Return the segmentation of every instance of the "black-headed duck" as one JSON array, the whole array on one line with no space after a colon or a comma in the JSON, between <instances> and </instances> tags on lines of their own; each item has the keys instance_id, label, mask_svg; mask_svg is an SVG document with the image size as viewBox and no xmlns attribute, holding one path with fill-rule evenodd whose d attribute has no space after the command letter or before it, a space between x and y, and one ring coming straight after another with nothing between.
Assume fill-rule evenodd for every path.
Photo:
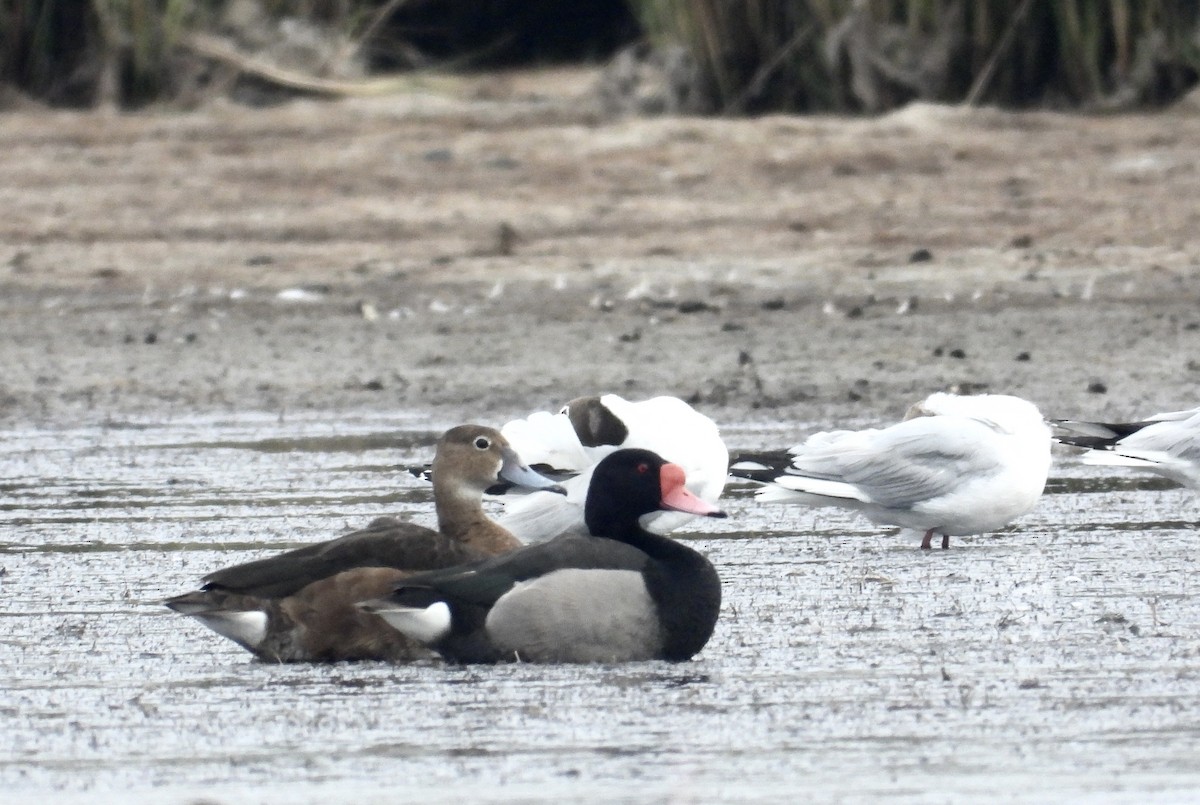
<instances>
[{"instance_id":1,"label":"black-headed duck","mask_svg":"<svg viewBox=\"0 0 1200 805\"><path fill-rule=\"evenodd\" d=\"M684 470L649 451L625 448L607 456L595 467L586 499L585 519L591 536L569 534L498 557L459 568L418 574L403 580L389 597L364 602L363 608L379 614L399 630L431 646L448 659L461 662L527 661L548 663L617 662L660 659L680 662L691 658L705 646L717 622L721 597L720 580L711 563L700 553L672 539L649 532L638 523L642 516L657 511L677 511L718 518L724 514L686 489Z\"/></svg>"}]
</instances>

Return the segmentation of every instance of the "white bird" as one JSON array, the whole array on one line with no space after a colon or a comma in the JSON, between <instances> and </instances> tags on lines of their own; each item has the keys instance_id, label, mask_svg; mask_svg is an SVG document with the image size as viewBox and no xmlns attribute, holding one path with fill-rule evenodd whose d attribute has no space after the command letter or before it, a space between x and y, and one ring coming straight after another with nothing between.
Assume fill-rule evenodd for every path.
<instances>
[{"instance_id":1,"label":"white bird","mask_svg":"<svg viewBox=\"0 0 1200 805\"><path fill-rule=\"evenodd\" d=\"M942 535L942 548L948 548L949 537L995 531L1034 507L1043 491L1051 461L1051 432L1036 406L1026 400L1006 395L961 396L937 392L911 408L903 421L882 429L819 432L787 451L744 455L736 458L730 474L767 484L757 494L762 501L800 502L816 506L834 506L857 510L873 522L925 532L921 547L929 550L934 533Z\"/></svg>"},{"instance_id":2,"label":"white bird","mask_svg":"<svg viewBox=\"0 0 1200 805\"><path fill-rule=\"evenodd\" d=\"M1052 423L1062 432L1054 438L1061 443L1088 449L1082 459L1085 464L1142 468L1170 479L1196 490L1200 490L1200 407L1189 410L1159 413L1137 422L1123 423L1105 423L1069 420L1056 420Z\"/></svg>"},{"instance_id":3,"label":"white bird","mask_svg":"<svg viewBox=\"0 0 1200 805\"><path fill-rule=\"evenodd\" d=\"M640 448L650 450L685 469L687 490L713 505L722 494L727 478L729 455L715 422L676 397L662 396L634 403L614 394L575 398L557 413L541 412L505 424L500 431L529 465L547 465L555 470L579 473L574 477L561 481L567 496L535 493L511 498L498 522L524 542L541 542L568 531L585 533L584 503L594 466L605 456L622 448ZM643 526L654 533L664 534L695 518L681 512L659 512L643 517Z\"/></svg>"}]
</instances>

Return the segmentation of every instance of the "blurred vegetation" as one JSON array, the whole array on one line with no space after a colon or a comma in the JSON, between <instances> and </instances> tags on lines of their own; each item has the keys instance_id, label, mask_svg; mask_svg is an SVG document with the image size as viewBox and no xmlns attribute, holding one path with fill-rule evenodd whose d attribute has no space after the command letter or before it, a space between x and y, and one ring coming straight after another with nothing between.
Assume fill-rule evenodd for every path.
<instances>
[{"instance_id":1,"label":"blurred vegetation","mask_svg":"<svg viewBox=\"0 0 1200 805\"><path fill-rule=\"evenodd\" d=\"M879 112L913 100L1105 109L1168 103L1194 85L1200 72L1200 2L1194 0L295 0L0 0L0 86L54 105L110 104L131 107L158 100L187 104L235 88L247 75L302 91L308 76L325 89L371 72L605 58L640 36L650 43L625 54L638 70L653 58L665 91L687 98L658 108L731 114L783 111ZM295 71L278 81L270 70L276 66ZM261 57L271 68L254 70Z\"/></svg>"},{"instance_id":2,"label":"blurred vegetation","mask_svg":"<svg viewBox=\"0 0 1200 805\"><path fill-rule=\"evenodd\" d=\"M136 101L169 93L173 85L173 53L182 32L200 23L208 10L207 3L189 0L0 0L0 82L39 99L62 105L87 105L108 100Z\"/></svg>"},{"instance_id":3,"label":"blurred vegetation","mask_svg":"<svg viewBox=\"0 0 1200 805\"><path fill-rule=\"evenodd\" d=\"M1016 106L1045 105L1098 109L1160 104L1176 98L1194 84L1200 71L1200 4L1194 0L744 0L631 0L648 35L660 47L681 46L694 62L708 111L734 113L773 110L883 111L914 99Z\"/></svg>"},{"instance_id":4,"label":"blurred vegetation","mask_svg":"<svg viewBox=\"0 0 1200 805\"><path fill-rule=\"evenodd\" d=\"M84 106L108 103L130 108L161 99L185 105L217 92L244 90L240 76L252 75L261 84L298 91L334 92L366 73L433 68L453 69L572 60L601 60L641 33L626 0L205 0L0 0L0 107L5 102L4 88L53 105ZM267 103L269 93L242 95L240 99Z\"/></svg>"}]
</instances>

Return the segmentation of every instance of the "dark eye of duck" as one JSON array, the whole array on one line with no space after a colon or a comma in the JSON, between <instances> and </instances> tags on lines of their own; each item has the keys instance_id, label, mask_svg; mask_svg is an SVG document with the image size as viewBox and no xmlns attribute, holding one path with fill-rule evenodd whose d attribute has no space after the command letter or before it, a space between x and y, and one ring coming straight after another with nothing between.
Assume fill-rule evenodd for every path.
<instances>
[{"instance_id":1,"label":"dark eye of duck","mask_svg":"<svg viewBox=\"0 0 1200 805\"><path fill-rule=\"evenodd\" d=\"M491 442L488 438L484 437L478 437L474 442L475 447L480 450L486 450L490 448Z\"/></svg>"},{"instance_id":2,"label":"dark eye of duck","mask_svg":"<svg viewBox=\"0 0 1200 805\"><path fill-rule=\"evenodd\" d=\"M561 410L559 412L560 415L569 415L570 412L569 405L567 406L563 406Z\"/></svg>"},{"instance_id":3,"label":"dark eye of duck","mask_svg":"<svg viewBox=\"0 0 1200 805\"><path fill-rule=\"evenodd\" d=\"M637 474L645 474L650 471L650 466L644 462L637 465L636 470Z\"/></svg>"}]
</instances>

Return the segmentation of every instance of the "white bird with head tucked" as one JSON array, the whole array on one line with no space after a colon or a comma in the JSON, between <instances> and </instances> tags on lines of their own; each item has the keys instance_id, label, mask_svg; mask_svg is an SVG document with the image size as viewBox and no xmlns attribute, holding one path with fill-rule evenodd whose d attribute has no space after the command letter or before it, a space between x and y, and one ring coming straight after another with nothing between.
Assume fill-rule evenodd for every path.
<instances>
[{"instance_id":1,"label":"white bird with head tucked","mask_svg":"<svg viewBox=\"0 0 1200 805\"><path fill-rule=\"evenodd\" d=\"M977 534L998 529L1033 508L1043 491L1051 461L1050 430L1036 406L1026 400L1006 395L961 396L937 392L911 408L904 421L882 429L819 432L789 450L740 455L729 471L735 476L765 483L758 499L855 509L872 521L924 532L921 548L928 549L934 534L942 535L942 548L948 548L950 536Z\"/></svg>"},{"instance_id":2,"label":"white bird with head tucked","mask_svg":"<svg viewBox=\"0 0 1200 805\"><path fill-rule=\"evenodd\" d=\"M565 532L586 533L584 506L592 471L600 460L621 448L646 448L684 469L687 489L705 502L715 504L723 492L727 477L729 454L715 422L676 397L661 396L633 403L613 393L574 399L555 414L542 411L504 425L501 432L530 465L577 473L575 477L560 482L567 495L534 493L511 498L498 522L524 542L544 541ZM644 516L644 526L653 533L665 534L694 519L694 515L680 512L658 512Z\"/></svg>"}]
</instances>

